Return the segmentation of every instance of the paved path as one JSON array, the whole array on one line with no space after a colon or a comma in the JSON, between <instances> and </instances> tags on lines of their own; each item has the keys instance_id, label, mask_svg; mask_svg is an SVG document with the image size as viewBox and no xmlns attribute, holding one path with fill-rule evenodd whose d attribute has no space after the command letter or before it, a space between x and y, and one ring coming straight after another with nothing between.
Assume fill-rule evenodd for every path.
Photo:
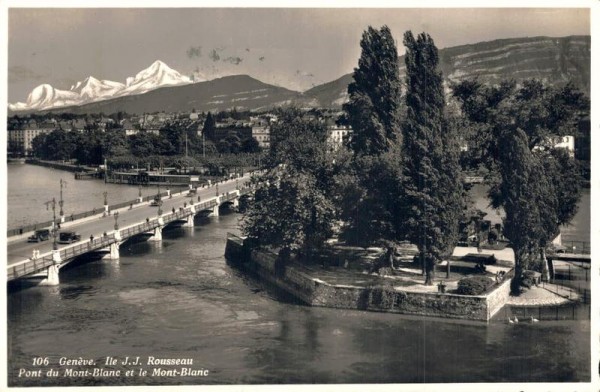
<instances>
[{"instance_id":1,"label":"paved path","mask_svg":"<svg viewBox=\"0 0 600 392\"><path fill-rule=\"evenodd\" d=\"M542 286L534 287L524 292L519 297L509 297L506 305L517 306L553 306L571 303L579 298L579 296L576 291L564 286L546 283Z\"/></svg>"},{"instance_id":2,"label":"paved path","mask_svg":"<svg viewBox=\"0 0 600 392\"><path fill-rule=\"evenodd\" d=\"M81 239L84 240L92 235L97 239L105 232L109 233L113 231L115 222L113 215L107 215L88 218L62 225L62 231L75 231L81 235ZM26 238L9 242L7 249L7 265L9 266L22 261L31 257L34 249L38 250L43 254L52 250L52 237L50 240L38 243L28 243ZM118 210L119 214L118 223L121 228L143 222L146 218L153 219L157 218L158 207L150 206L149 202L135 205L133 209L125 208ZM162 209L166 212L183 206L184 202L189 202L191 199L184 194L178 195L174 195L172 198L164 197ZM196 203L199 195L202 201L212 197L216 196L216 191L215 186L202 189L198 187L197 194L193 196ZM226 193L236 189L236 180L230 180L226 182L218 184L220 194ZM238 179L239 187L250 178L246 176ZM66 246L59 244L59 248Z\"/></svg>"},{"instance_id":3,"label":"paved path","mask_svg":"<svg viewBox=\"0 0 600 392\"><path fill-rule=\"evenodd\" d=\"M514 264L514 253L512 248L506 248L499 250L483 249L479 254L483 255L493 255L499 260L503 260L511 262ZM453 252L453 256L459 257L464 256L468 254L478 254L477 248L475 247L468 247L456 246Z\"/></svg>"}]
</instances>

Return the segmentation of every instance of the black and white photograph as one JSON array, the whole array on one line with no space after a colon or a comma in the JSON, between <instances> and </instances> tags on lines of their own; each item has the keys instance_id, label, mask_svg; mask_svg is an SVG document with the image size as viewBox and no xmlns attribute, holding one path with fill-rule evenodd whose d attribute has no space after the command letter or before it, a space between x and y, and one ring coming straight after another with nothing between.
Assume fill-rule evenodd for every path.
<instances>
[{"instance_id":1,"label":"black and white photograph","mask_svg":"<svg viewBox=\"0 0 600 392\"><path fill-rule=\"evenodd\" d=\"M363 3L303 4L125 3L3 3L2 109L3 158L6 287L2 302L2 389L64 387L142 387L223 386L254 391L275 386L329 390L398 390L597 391L599 374L597 282L598 268L592 266L593 203L592 129L599 129L594 107L592 26L597 3L510 3L512 7L388 5Z\"/></svg>"}]
</instances>

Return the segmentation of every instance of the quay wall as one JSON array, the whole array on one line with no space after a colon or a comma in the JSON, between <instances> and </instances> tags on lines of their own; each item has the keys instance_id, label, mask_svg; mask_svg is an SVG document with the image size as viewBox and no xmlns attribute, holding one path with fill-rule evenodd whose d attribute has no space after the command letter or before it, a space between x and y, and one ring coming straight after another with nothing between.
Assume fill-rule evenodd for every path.
<instances>
[{"instance_id":1,"label":"quay wall","mask_svg":"<svg viewBox=\"0 0 600 392\"><path fill-rule=\"evenodd\" d=\"M253 250L249 252L239 243L230 238L227 242L226 255L230 260L241 261L244 267L252 271L260 278L280 288L308 305L313 306L374 311L472 320L487 321L506 303L510 290L510 278L486 295L470 296L447 293L424 293L405 291L400 287L382 286L363 287L350 285L331 284L303 272L302 267L291 263L284 267L277 261L277 254L263 250Z\"/></svg>"},{"instance_id":2,"label":"quay wall","mask_svg":"<svg viewBox=\"0 0 600 392\"><path fill-rule=\"evenodd\" d=\"M29 164L46 167L73 172L83 172L87 171L94 170L94 168L85 166L81 166L65 163L54 161L47 161L36 159L27 159L25 162Z\"/></svg>"}]
</instances>

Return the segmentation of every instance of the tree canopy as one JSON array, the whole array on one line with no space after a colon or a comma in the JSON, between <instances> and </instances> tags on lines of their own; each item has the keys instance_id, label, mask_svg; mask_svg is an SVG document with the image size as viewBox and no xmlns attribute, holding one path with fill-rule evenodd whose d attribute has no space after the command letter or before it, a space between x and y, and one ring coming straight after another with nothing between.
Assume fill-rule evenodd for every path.
<instances>
[{"instance_id":1,"label":"tree canopy","mask_svg":"<svg viewBox=\"0 0 600 392\"><path fill-rule=\"evenodd\" d=\"M407 31L404 36L404 43L407 49L405 60L406 64L406 79L407 91L406 96L407 114L403 129L404 133L404 197L403 197L406 237L418 247L421 261L425 268L426 276L426 284L432 284L435 264L452 251L457 238L459 219L464 210L463 193L460 167L458 161L458 147L455 135L450 128L444 114L445 102L441 72L438 68L439 58L434 42L428 34L422 33L415 38L411 32Z\"/></svg>"},{"instance_id":2,"label":"tree canopy","mask_svg":"<svg viewBox=\"0 0 600 392\"><path fill-rule=\"evenodd\" d=\"M490 185L489 196L493 207L504 209L506 216L504 223L504 234L510 241L515 253L516 275L512 290L515 294L520 291L521 272L540 255L544 266L543 271L547 278L547 267L544 249L560 231L560 226L568 223L576 213L581 192L579 168L573 157L564 149L555 147L558 139L568 135L577 136L579 118L589 112L589 100L571 84L559 87L550 87L537 80L525 81L520 87L510 80L497 86L485 86L477 81L469 80L453 86L453 94L458 100L466 118L479 131L472 142L479 153L478 161L491 169L487 180Z\"/></svg>"}]
</instances>

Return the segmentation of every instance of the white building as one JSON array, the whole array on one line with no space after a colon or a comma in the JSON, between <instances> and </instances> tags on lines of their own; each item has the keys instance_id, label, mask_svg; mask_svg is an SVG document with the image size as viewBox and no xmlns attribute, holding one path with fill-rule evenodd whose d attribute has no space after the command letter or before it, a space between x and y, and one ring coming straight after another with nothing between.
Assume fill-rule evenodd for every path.
<instances>
[{"instance_id":1,"label":"white building","mask_svg":"<svg viewBox=\"0 0 600 392\"><path fill-rule=\"evenodd\" d=\"M253 125L252 128L252 137L257 140L261 148L269 148L270 144L270 127L265 125Z\"/></svg>"},{"instance_id":2,"label":"white building","mask_svg":"<svg viewBox=\"0 0 600 392\"><path fill-rule=\"evenodd\" d=\"M22 151L25 155L30 155L32 151L32 142L34 138L41 134L49 134L55 129L55 125L51 123L43 123L39 125L34 122L30 122L30 123L17 129L8 130L8 136L7 141L10 149Z\"/></svg>"},{"instance_id":3,"label":"white building","mask_svg":"<svg viewBox=\"0 0 600 392\"><path fill-rule=\"evenodd\" d=\"M344 143L346 139L350 137L352 130L349 126L339 126L336 125L328 127L328 137L327 141L329 145L335 149Z\"/></svg>"}]
</instances>

